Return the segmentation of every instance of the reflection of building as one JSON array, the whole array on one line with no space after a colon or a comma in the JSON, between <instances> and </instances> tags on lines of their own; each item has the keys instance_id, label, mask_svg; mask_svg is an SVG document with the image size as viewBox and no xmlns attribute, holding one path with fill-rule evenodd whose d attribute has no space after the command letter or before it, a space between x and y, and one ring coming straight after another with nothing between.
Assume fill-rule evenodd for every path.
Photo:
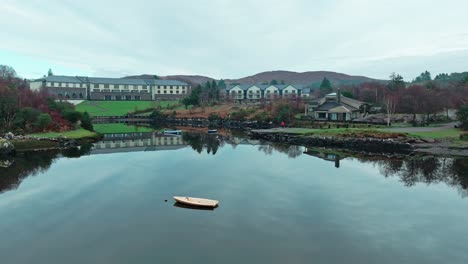
<instances>
[{"instance_id":1,"label":"reflection of building","mask_svg":"<svg viewBox=\"0 0 468 264\"><path fill-rule=\"evenodd\" d=\"M344 158L342 156L341 158L338 154L328 153L322 152L311 149L306 148L304 152L304 154L305 154L319 158L325 160L335 162L335 167L338 168L340 167L340 160Z\"/></svg>"},{"instance_id":2,"label":"reflection of building","mask_svg":"<svg viewBox=\"0 0 468 264\"><path fill-rule=\"evenodd\" d=\"M154 151L163 150L173 150L183 148L189 146L183 141L181 136L167 136L149 132L145 133L141 132L139 133L127 133L109 134L105 134L103 140L94 144L91 154L104 154L122 152Z\"/></svg>"},{"instance_id":3,"label":"reflection of building","mask_svg":"<svg viewBox=\"0 0 468 264\"><path fill-rule=\"evenodd\" d=\"M59 99L116 100L130 101L131 100L160 100L179 99L184 97L190 93L190 85L181 81L173 80L145 79L121 78L105 78L78 76L57 76L53 75L35 80L30 83L30 87L34 90L43 89L47 90L51 95Z\"/></svg>"}]
</instances>

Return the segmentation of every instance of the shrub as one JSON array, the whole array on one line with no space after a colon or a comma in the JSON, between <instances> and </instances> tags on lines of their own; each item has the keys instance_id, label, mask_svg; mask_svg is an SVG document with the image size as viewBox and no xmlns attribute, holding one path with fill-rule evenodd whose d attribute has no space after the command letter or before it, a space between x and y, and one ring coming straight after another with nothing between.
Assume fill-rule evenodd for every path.
<instances>
[{"instance_id":1,"label":"shrub","mask_svg":"<svg viewBox=\"0 0 468 264\"><path fill-rule=\"evenodd\" d=\"M468 105L465 105L461 107L457 113L457 118L458 120L461 124L461 128L464 130L468 130Z\"/></svg>"},{"instance_id":2,"label":"shrub","mask_svg":"<svg viewBox=\"0 0 468 264\"><path fill-rule=\"evenodd\" d=\"M232 112L230 116L231 119L239 121L244 121L248 115L248 112L246 110L242 109L241 109L238 111Z\"/></svg>"},{"instance_id":3,"label":"shrub","mask_svg":"<svg viewBox=\"0 0 468 264\"><path fill-rule=\"evenodd\" d=\"M209 121L213 121L221 119L221 117L216 113L212 113L208 116L208 119Z\"/></svg>"},{"instance_id":4,"label":"shrub","mask_svg":"<svg viewBox=\"0 0 468 264\"><path fill-rule=\"evenodd\" d=\"M36 122L35 125L36 128L42 131L50 125L52 121L52 119L49 114L45 113L41 113L38 117Z\"/></svg>"},{"instance_id":5,"label":"shrub","mask_svg":"<svg viewBox=\"0 0 468 264\"><path fill-rule=\"evenodd\" d=\"M94 131L93 124L92 126L92 121L90 115L86 112L84 112L81 117L81 127L85 129L90 131Z\"/></svg>"}]
</instances>

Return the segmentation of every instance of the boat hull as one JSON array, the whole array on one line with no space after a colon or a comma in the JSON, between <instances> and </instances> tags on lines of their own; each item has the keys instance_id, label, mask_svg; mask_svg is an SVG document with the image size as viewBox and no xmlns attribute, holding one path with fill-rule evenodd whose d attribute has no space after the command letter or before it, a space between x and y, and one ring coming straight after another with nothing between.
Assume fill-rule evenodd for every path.
<instances>
[{"instance_id":1,"label":"boat hull","mask_svg":"<svg viewBox=\"0 0 468 264\"><path fill-rule=\"evenodd\" d=\"M182 204L191 205L189 206L203 207L214 208L218 206L219 202L220 201L202 198L189 197L173 196L174 200Z\"/></svg>"}]
</instances>

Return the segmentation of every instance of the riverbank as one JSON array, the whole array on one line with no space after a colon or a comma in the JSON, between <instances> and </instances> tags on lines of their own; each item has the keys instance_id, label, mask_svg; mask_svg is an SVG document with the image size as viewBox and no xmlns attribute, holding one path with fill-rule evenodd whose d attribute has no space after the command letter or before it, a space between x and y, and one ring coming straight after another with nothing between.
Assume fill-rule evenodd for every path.
<instances>
[{"instance_id":1,"label":"riverbank","mask_svg":"<svg viewBox=\"0 0 468 264\"><path fill-rule=\"evenodd\" d=\"M61 132L55 132L39 133L22 136L23 135L10 135L9 139L14 146L17 152L62 149L76 147L83 144L95 142L101 139L103 135L99 134L101 133L89 131L81 128L76 130Z\"/></svg>"},{"instance_id":2,"label":"riverbank","mask_svg":"<svg viewBox=\"0 0 468 264\"><path fill-rule=\"evenodd\" d=\"M394 132L382 130L356 129L341 128L337 129L317 129L295 128L276 128L272 129L266 129L252 130L249 135L255 139L260 139L272 142L301 145L308 147L323 147L335 149L344 149L359 153L398 155L406 155L419 153L468 157L468 143L465 141L447 138L426 138L416 135L400 132Z\"/></svg>"}]
</instances>

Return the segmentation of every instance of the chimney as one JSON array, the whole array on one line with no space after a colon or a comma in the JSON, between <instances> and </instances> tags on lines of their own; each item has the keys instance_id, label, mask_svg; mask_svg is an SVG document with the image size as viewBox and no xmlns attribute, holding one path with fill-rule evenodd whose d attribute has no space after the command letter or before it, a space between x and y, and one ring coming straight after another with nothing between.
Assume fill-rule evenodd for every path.
<instances>
[{"instance_id":1,"label":"chimney","mask_svg":"<svg viewBox=\"0 0 468 264\"><path fill-rule=\"evenodd\" d=\"M341 90L342 89L338 88L337 95L336 94L337 100L338 101L336 102L341 103Z\"/></svg>"}]
</instances>

